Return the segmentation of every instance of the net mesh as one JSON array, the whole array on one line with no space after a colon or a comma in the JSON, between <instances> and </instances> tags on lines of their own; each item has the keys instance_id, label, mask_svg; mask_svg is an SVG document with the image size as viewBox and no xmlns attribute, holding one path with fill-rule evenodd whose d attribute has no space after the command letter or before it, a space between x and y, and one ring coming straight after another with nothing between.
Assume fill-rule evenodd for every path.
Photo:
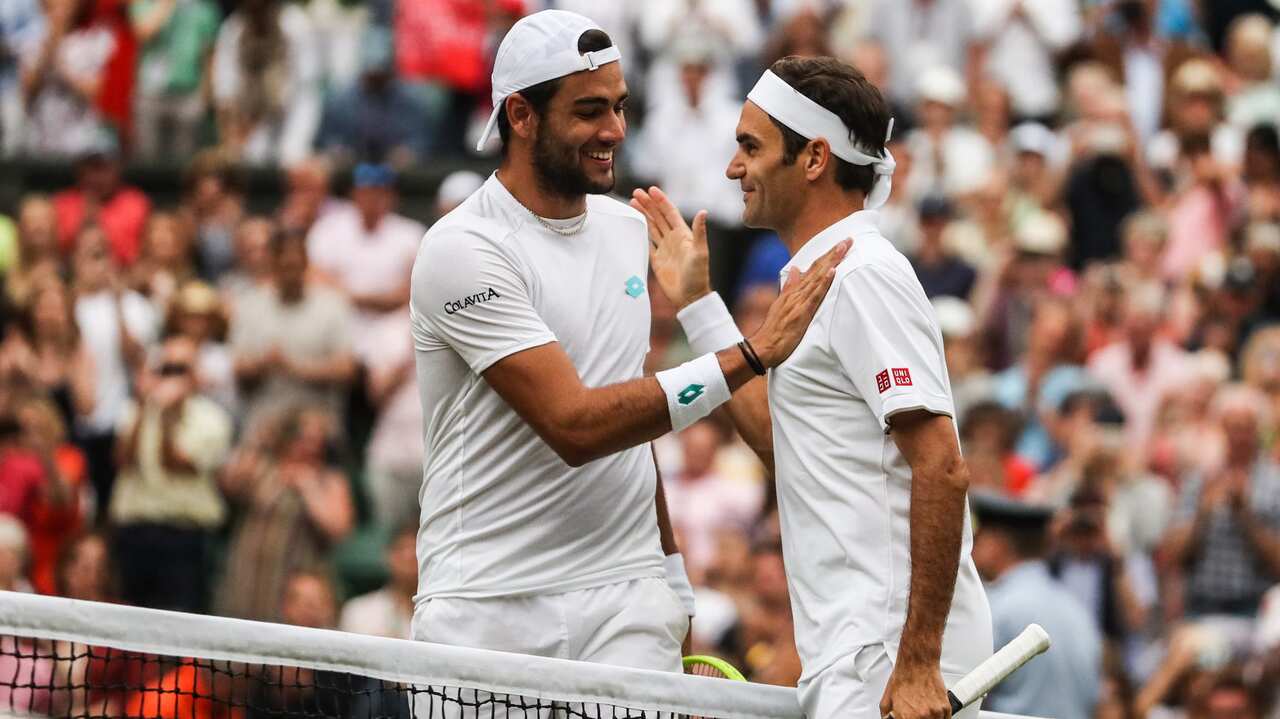
<instances>
[{"instance_id":1,"label":"net mesh","mask_svg":"<svg viewBox=\"0 0 1280 719\"><path fill-rule=\"evenodd\" d=\"M803 719L794 690L699 676L675 674L278 625L0 591L0 715L95 719L499 719L660 719L680 717L721 717L725 719ZM982 719L1004 719L1008 716L982 712Z\"/></svg>"}]
</instances>

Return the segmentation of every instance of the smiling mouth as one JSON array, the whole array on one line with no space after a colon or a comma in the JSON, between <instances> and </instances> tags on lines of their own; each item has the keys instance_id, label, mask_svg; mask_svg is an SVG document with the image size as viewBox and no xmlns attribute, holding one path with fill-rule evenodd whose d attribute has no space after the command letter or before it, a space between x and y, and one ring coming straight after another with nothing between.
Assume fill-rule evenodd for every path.
<instances>
[{"instance_id":1,"label":"smiling mouth","mask_svg":"<svg viewBox=\"0 0 1280 719\"><path fill-rule=\"evenodd\" d=\"M587 158L598 164L604 165L608 166L612 164L613 158L613 151L598 151L586 152L585 154Z\"/></svg>"}]
</instances>

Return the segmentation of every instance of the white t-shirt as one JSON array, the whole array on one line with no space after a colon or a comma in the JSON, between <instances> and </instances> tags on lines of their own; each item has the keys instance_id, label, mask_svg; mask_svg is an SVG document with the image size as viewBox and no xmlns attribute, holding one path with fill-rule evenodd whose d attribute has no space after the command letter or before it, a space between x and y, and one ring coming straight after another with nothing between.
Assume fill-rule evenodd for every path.
<instances>
[{"instance_id":1,"label":"white t-shirt","mask_svg":"<svg viewBox=\"0 0 1280 719\"><path fill-rule=\"evenodd\" d=\"M559 342L588 388L641 378L651 326L647 286L648 239L643 217L624 204L603 196L587 196L587 222L580 233L566 237L544 228L493 175L469 199L434 225L422 241L412 275L411 323L424 421L425 464L418 543L420 601L443 596L480 597L564 592L663 573L654 502L656 474L649 445L641 445L571 469L480 376L498 360L532 347Z\"/></svg>"},{"instance_id":2,"label":"white t-shirt","mask_svg":"<svg viewBox=\"0 0 1280 719\"><path fill-rule=\"evenodd\" d=\"M907 259L879 233L876 211L854 213L808 240L787 266L803 270L847 236L854 242L803 340L789 359L769 373L769 392L782 537L798 647L807 679L860 646L884 642L895 652L905 619L910 585L909 509L912 471L887 430L892 414L917 408L954 416L941 336L932 308ZM991 652L991 617L983 588L970 557L972 535L966 511L959 570L944 639L942 672L962 674Z\"/></svg>"},{"instance_id":3,"label":"white t-shirt","mask_svg":"<svg viewBox=\"0 0 1280 719\"><path fill-rule=\"evenodd\" d=\"M104 434L114 430L129 399L130 391L130 378L123 354L120 329L122 319L133 339L145 347L155 342L157 337L158 322L151 304L140 295L131 291L124 292L118 305L112 293L105 291L92 294L82 295L76 300L74 311L77 326L94 362L96 402L92 414L81 420L82 430L94 435Z\"/></svg>"}]
</instances>

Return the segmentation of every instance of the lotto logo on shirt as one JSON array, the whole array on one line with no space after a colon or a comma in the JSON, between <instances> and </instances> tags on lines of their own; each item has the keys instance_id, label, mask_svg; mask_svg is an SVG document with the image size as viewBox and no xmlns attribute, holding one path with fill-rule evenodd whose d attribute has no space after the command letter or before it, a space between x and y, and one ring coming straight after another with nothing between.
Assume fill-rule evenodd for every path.
<instances>
[{"instance_id":1,"label":"lotto logo on shirt","mask_svg":"<svg viewBox=\"0 0 1280 719\"><path fill-rule=\"evenodd\" d=\"M892 373L893 383L897 386L911 386L912 382L909 370L908 368L893 368Z\"/></svg>"},{"instance_id":2,"label":"lotto logo on shirt","mask_svg":"<svg viewBox=\"0 0 1280 719\"><path fill-rule=\"evenodd\" d=\"M876 381L879 393L883 393L891 387L890 380L890 376L887 368L876 375Z\"/></svg>"}]
</instances>

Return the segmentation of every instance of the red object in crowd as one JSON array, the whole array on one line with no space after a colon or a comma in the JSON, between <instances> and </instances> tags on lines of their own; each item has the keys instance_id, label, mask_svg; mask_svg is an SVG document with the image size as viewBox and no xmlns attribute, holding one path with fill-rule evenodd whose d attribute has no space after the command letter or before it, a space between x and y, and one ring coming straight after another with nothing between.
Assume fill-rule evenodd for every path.
<instances>
[{"instance_id":1,"label":"red object in crowd","mask_svg":"<svg viewBox=\"0 0 1280 719\"><path fill-rule=\"evenodd\" d=\"M58 558L65 543L79 533L82 522L80 499L87 474L87 462L82 452L75 445L65 444L55 449L53 459L63 480L67 485L67 501L60 504L52 504L43 493L39 495L31 508L27 526L30 544L30 580L37 592L50 595L56 594L56 571Z\"/></svg>"},{"instance_id":2,"label":"red object in crowd","mask_svg":"<svg viewBox=\"0 0 1280 719\"><path fill-rule=\"evenodd\" d=\"M439 82L458 92L477 93L485 89L488 82L488 60L485 53L488 26L485 2L478 0L403 0L396 4L394 27L397 70L405 80Z\"/></svg>"},{"instance_id":3,"label":"red object in crowd","mask_svg":"<svg viewBox=\"0 0 1280 719\"><path fill-rule=\"evenodd\" d=\"M114 261L120 266L129 266L136 260L140 252L142 232L151 207L149 199L141 191L130 187L120 187L97 212L96 220L106 234ZM72 188L55 194L53 200L56 216L60 246L66 255L74 249L75 236L88 219L88 203L84 191L78 188Z\"/></svg>"},{"instance_id":4,"label":"red object in crowd","mask_svg":"<svg viewBox=\"0 0 1280 719\"><path fill-rule=\"evenodd\" d=\"M127 145L132 123L133 93L138 63L139 47L128 18L128 0L95 0L92 15L92 22L105 24L114 35L115 49L104 70L103 81L95 104L101 115L112 123L120 136L123 145Z\"/></svg>"},{"instance_id":5,"label":"red object in crowd","mask_svg":"<svg viewBox=\"0 0 1280 719\"><path fill-rule=\"evenodd\" d=\"M1003 466L1005 477L1005 490L1008 495L1016 498L1024 495L1036 474L1035 470L1027 461L1016 455L1010 454L1003 461Z\"/></svg>"}]
</instances>

